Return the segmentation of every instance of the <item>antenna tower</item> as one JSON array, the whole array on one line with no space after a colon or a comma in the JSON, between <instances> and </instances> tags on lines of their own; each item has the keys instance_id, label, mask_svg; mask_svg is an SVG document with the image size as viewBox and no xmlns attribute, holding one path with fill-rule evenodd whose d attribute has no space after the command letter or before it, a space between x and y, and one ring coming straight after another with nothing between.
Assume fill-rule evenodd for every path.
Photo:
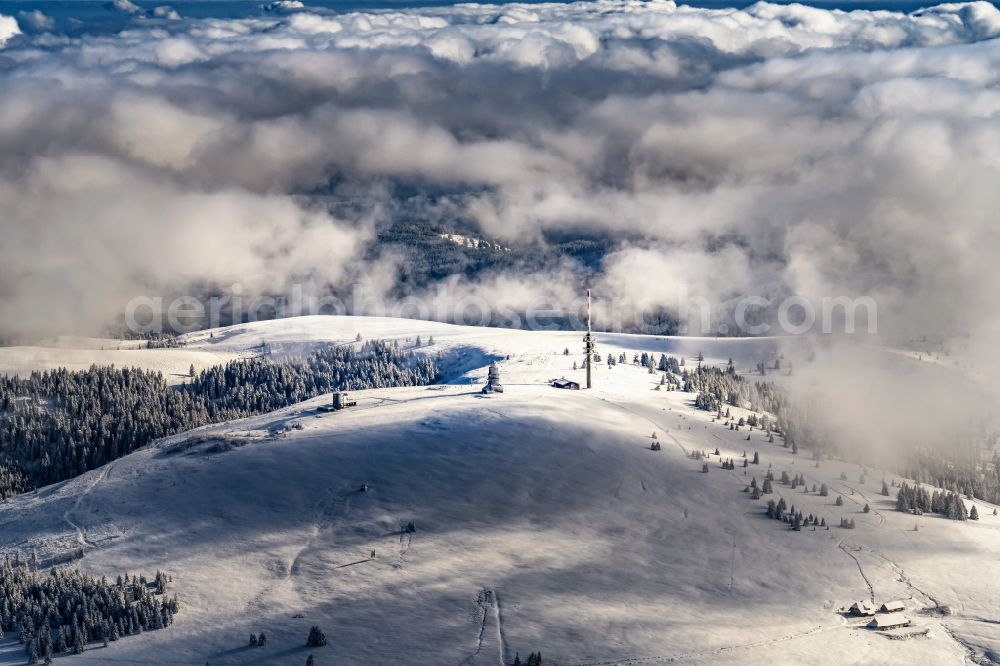
<instances>
[{"instance_id":1,"label":"antenna tower","mask_svg":"<svg viewBox=\"0 0 1000 666\"><path fill-rule=\"evenodd\" d=\"M583 340L585 344L584 348L586 356L586 389L592 388L592 373L591 369L596 347L595 340L592 331L591 291L589 288L587 291L588 304L587 313L587 332Z\"/></svg>"}]
</instances>

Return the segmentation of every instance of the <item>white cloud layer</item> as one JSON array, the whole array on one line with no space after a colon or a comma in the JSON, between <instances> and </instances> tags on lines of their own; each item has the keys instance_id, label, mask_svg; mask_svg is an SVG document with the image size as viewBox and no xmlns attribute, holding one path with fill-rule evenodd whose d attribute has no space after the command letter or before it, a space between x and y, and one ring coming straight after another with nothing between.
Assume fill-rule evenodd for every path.
<instances>
[{"instance_id":1,"label":"white cloud layer","mask_svg":"<svg viewBox=\"0 0 1000 666\"><path fill-rule=\"evenodd\" d=\"M260 18L191 20L166 11L135 17L120 34L69 38L47 34L17 38L17 21L0 17L0 182L0 199L7 239L0 247L0 301L7 329L35 323L94 325L132 292L219 283L240 275L268 276L276 289L296 274L333 282L358 273L358 249L374 223L393 218L395 185L437 194L434 207L506 241L525 240L568 229L619 239L597 283L608 294L673 306L678 284L717 303L764 288L810 297L871 295L880 302L880 323L896 332L915 328L933 335L992 328L1000 318L992 287L1000 278L1000 241L992 213L1000 207L1000 92L1000 11L988 3L946 4L917 12L843 11L761 3L742 9L705 10L664 2L600 1L569 4L478 5L337 14L284 4ZM361 191L374 200L365 215L335 217L323 209L331 195ZM53 319L53 295L94 306L70 309L71 319ZM529 284L552 286L552 276L520 279L519 300ZM475 289L477 285L448 284L436 296Z\"/></svg>"},{"instance_id":2,"label":"white cloud layer","mask_svg":"<svg viewBox=\"0 0 1000 666\"><path fill-rule=\"evenodd\" d=\"M12 17L0 15L0 49L13 37L21 33L17 20Z\"/></svg>"}]
</instances>

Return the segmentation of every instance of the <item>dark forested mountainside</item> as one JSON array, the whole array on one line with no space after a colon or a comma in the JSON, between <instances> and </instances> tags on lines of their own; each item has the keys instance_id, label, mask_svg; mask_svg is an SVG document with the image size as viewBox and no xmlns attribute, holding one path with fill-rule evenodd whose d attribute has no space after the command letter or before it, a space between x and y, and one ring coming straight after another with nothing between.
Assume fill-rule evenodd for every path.
<instances>
[{"instance_id":1,"label":"dark forested mountainside","mask_svg":"<svg viewBox=\"0 0 1000 666\"><path fill-rule=\"evenodd\" d=\"M152 584L139 577L119 576L114 583L86 575L75 569L54 569L44 574L25 563L13 564L8 557L0 567L0 632L14 632L24 645L28 664L49 663L52 656L62 653L82 653L92 641L116 641L128 635L170 626L178 609L176 597L168 599L166 595L167 576L158 572Z\"/></svg>"},{"instance_id":2,"label":"dark forested mountainside","mask_svg":"<svg viewBox=\"0 0 1000 666\"><path fill-rule=\"evenodd\" d=\"M525 261L540 261L542 257L540 251L509 248L478 235L468 237L486 241L475 246L458 243L444 236L458 232L441 226L416 223L400 223L381 231L370 249L372 258L388 249L406 258L399 266L400 274L396 289L403 295L452 275L461 275L472 277L492 270L503 271L518 267Z\"/></svg>"},{"instance_id":3,"label":"dark forested mountainside","mask_svg":"<svg viewBox=\"0 0 1000 666\"><path fill-rule=\"evenodd\" d=\"M194 375L189 385L170 388L160 373L124 368L94 366L86 371L35 372L28 378L0 378L0 498L72 477L116 459L156 439L202 425L264 413L331 391L429 384L438 378L434 361L404 351L395 343L372 341L356 346L322 347L305 358L276 361L265 358L234 361Z\"/></svg>"},{"instance_id":4,"label":"dark forested mountainside","mask_svg":"<svg viewBox=\"0 0 1000 666\"><path fill-rule=\"evenodd\" d=\"M407 258L397 287L400 296L430 285L453 274L471 278L487 277L494 272L526 271L533 272L565 268L567 259L571 261L582 275L600 268L605 256L617 247L619 241L608 238L583 238L571 235L559 238L547 238L544 243L515 243L492 239L473 229L465 229L423 221L397 223L380 231L369 249L369 255L373 258L388 249ZM457 242L456 235L471 239L473 243Z\"/></svg>"}]
</instances>

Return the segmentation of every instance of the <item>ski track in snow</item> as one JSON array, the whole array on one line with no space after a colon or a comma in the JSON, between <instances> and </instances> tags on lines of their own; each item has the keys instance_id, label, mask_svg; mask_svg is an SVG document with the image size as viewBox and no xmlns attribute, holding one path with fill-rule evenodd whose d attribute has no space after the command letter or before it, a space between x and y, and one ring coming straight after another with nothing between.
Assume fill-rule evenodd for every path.
<instances>
[{"instance_id":1,"label":"ski track in snow","mask_svg":"<svg viewBox=\"0 0 1000 666\"><path fill-rule=\"evenodd\" d=\"M941 629L966 652L966 663L981 666L1000 666L1000 663L987 654L981 654L971 642L963 638L950 624L943 619L939 622ZM929 601L937 609L947 608L938 598L915 585L899 564L893 560L879 553L872 553L884 561L897 574L897 580L905 585L910 592L911 599L917 601L918 595ZM991 624L1000 624L1000 619L993 619L961 614L945 616L960 621L967 621ZM955 591L956 596L961 602L961 597Z\"/></svg>"},{"instance_id":2,"label":"ski track in snow","mask_svg":"<svg viewBox=\"0 0 1000 666\"><path fill-rule=\"evenodd\" d=\"M871 582L863 570L860 560L851 552L845 546L845 540L841 539L837 546L854 561L860 574L864 580L869 590L869 595L872 603L875 604L875 591Z\"/></svg>"},{"instance_id":3,"label":"ski track in snow","mask_svg":"<svg viewBox=\"0 0 1000 666\"><path fill-rule=\"evenodd\" d=\"M896 573L898 581L904 584L911 593L911 597L918 595L923 597L931 602L935 608L941 608L945 606L937 598L916 586L902 568L893 560L879 553L873 553L887 563L892 570Z\"/></svg>"},{"instance_id":4,"label":"ski track in snow","mask_svg":"<svg viewBox=\"0 0 1000 666\"><path fill-rule=\"evenodd\" d=\"M992 666L999 663L990 658L986 655L979 655L976 649L967 641L961 637L950 627L943 623L941 627L946 634L965 651L965 659L966 663L980 666Z\"/></svg>"},{"instance_id":5,"label":"ski track in snow","mask_svg":"<svg viewBox=\"0 0 1000 666\"><path fill-rule=\"evenodd\" d=\"M86 488L79 496L70 508L65 511L63 515L64 522L75 532L77 541L81 548L99 548L99 545L89 540L86 535L86 530L78 524L72 519L72 515L79 510L82 503L93 490L98 485L109 476L116 463L113 462L101 468L99 472Z\"/></svg>"},{"instance_id":6,"label":"ski track in snow","mask_svg":"<svg viewBox=\"0 0 1000 666\"><path fill-rule=\"evenodd\" d=\"M402 569L405 561L405 558L412 544L412 533L408 533L401 526L400 530L399 541L399 553L397 562L393 567L397 569Z\"/></svg>"},{"instance_id":7,"label":"ski track in snow","mask_svg":"<svg viewBox=\"0 0 1000 666\"><path fill-rule=\"evenodd\" d=\"M483 596L486 590L482 590L477 598L479 622L478 631L475 650L473 654L462 662L464 666L470 666L478 660L483 648L483 643L488 615L484 607Z\"/></svg>"},{"instance_id":8,"label":"ski track in snow","mask_svg":"<svg viewBox=\"0 0 1000 666\"><path fill-rule=\"evenodd\" d=\"M686 457L688 455L688 451L678 439L674 436L669 427L666 427L652 418L635 410L631 409L620 403L609 400L601 396L599 399L608 404L645 420L656 428L666 433L679 448Z\"/></svg>"},{"instance_id":9,"label":"ski track in snow","mask_svg":"<svg viewBox=\"0 0 1000 666\"><path fill-rule=\"evenodd\" d=\"M672 433L668 432L668 435L671 439L680 449L685 456L688 455L688 451L681 443Z\"/></svg>"},{"instance_id":10,"label":"ski track in snow","mask_svg":"<svg viewBox=\"0 0 1000 666\"><path fill-rule=\"evenodd\" d=\"M870 512L878 518L880 527L885 524L885 518L881 512L876 509L873 501L860 489L854 487L844 482L844 486L852 490L863 499L866 504L870 507ZM853 498L853 495L847 496ZM856 502L855 503L860 505L860 503Z\"/></svg>"},{"instance_id":11,"label":"ski track in snow","mask_svg":"<svg viewBox=\"0 0 1000 666\"><path fill-rule=\"evenodd\" d=\"M505 666L505 641L502 626L502 618L498 596L493 589L485 588L479 591L477 599L479 626L475 650L473 654L462 662L463 666L470 666L481 663L488 663L495 660L498 666ZM496 642L496 653L492 655L488 647L491 642Z\"/></svg>"},{"instance_id":12,"label":"ski track in snow","mask_svg":"<svg viewBox=\"0 0 1000 666\"><path fill-rule=\"evenodd\" d=\"M504 624L504 617L500 598L496 590L493 590L493 594L497 619L497 639L499 643L499 660L500 666L506 666L506 656L508 652L508 648L503 628Z\"/></svg>"},{"instance_id":13,"label":"ski track in snow","mask_svg":"<svg viewBox=\"0 0 1000 666\"><path fill-rule=\"evenodd\" d=\"M329 496L318 501L313 512L313 521L309 528L308 536L292 558L280 579L262 589L247 605L247 612L257 611L266 605L266 599L273 595L286 585L290 583L294 584L294 579L300 572L303 558L315 545L322 533L333 521L332 511L337 502L333 487L326 490ZM350 494L343 497L343 510L346 515L350 507Z\"/></svg>"}]
</instances>

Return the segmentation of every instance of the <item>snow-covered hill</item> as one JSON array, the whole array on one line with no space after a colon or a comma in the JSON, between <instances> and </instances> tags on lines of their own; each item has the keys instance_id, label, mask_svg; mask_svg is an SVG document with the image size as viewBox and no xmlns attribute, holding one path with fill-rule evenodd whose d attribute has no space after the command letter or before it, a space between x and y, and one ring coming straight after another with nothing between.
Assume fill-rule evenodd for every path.
<instances>
[{"instance_id":1,"label":"snow-covered hill","mask_svg":"<svg viewBox=\"0 0 1000 666\"><path fill-rule=\"evenodd\" d=\"M179 384L187 377L191 365L199 370L239 358L266 354L276 357L307 353L318 344L344 344L355 340L356 336L400 341L424 353L445 353L446 368L476 368L488 363L488 359L453 353L458 348L465 352L476 350L505 355L515 350L522 353L536 349L548 350L559 344L575 353L582 350L581 333L564 331L536 332L445 324L437 322L386 317L306 316L255 322L196 332L181 337L182 348L145 349L140 342L62 336L42 346L22 346L0 347L0 374L25 376L32 371L65 367L71 370L85 370L93 364L140 368L162 372L168 383ZM775 354L777 339L656 337L620 334L601 334L601 340L628 349L673 354L705 354L744 362L749 368L762 357Z\"/></svg>"},{"instance_id":2,"label":"snow-covered hill","mask_svg":"<svg viewBox=\"0 0 1000 666\"><path fill-rule=\"evenodd\" d=\"M807 450L795 456L757 431L734 431L692 407L690 393L656 390L658 376L631 364L595 367L596 389L564 392L547 384L561 375L579 381L580 333L505 331L402 320L317 317L253 324L189 336L186 350L233 355L266 343L272 353L299 351L318 341L350 342L357 336L422 342L421 352L441 354L452 374L448 386L362 391L358 406L339 413L316 412L327 396L267 415L178 435L64 484L19 497L0 507L0 547L54 563L83 547L82 567L96 574L167 571L183 606L173 626L67 658L78 664L137 663L188 664L302 664L311 651L320 664L502 664L537 649L557 664L758 663L782 664L903 663L963 664L970 648L981 654L1000 647L997 564L1000 522L989 505L977 502L982 520L964 523L897 513L893 499L879 495L882 473L838 462L813 463ZM719 364L730 358L747 367L777 350L773 340L695 340L601 334L599 352L656 351ZM831 486L829 497L775 483L776 496L833 526L796 532L764 516L765 500L754 501L743 491L753 476L761 483L768 468ZM858 599L902 599L914 626L882 636L837 611ZM718 448L723 460L759 452L761 464L726 471L712 454L707 475L689 453ZM499 358L506 392L483 397L477 389L489 358ZM310 626L320 625L331 644L310 651L303 646ZM0 663L23 663L23 646L6 643ZM266 648L246 647L251 631L268 634ZM857 521L853 531L835 527L843 517ZM654 433L663 450L649 450Z\"/></svg>"},{"instance_id":3,"label":"snow-covered hill","mask_svg":"<svg viewBox=\"0 0 1000 666\"><path fill-rule=\"evenodd\" d=\"M187 378L192 365L199 371L237 358L237 354L184 348L166 349L145 349L133 342L107 340L105 345L98 346L87 340L72 339L42 346L22 346L0 347L0 375L28 376L31 372L66 368L71 371L87 370L91 365L114 365L120 367L136 367L161 372L168 384L179 384Z\"/></svg>"}]
</instances>

